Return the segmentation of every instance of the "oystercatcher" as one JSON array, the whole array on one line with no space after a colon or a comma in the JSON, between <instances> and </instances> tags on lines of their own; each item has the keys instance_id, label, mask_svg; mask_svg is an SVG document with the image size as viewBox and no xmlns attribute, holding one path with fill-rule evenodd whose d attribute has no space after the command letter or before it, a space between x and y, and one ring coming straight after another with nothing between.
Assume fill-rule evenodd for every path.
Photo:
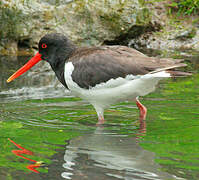
<instances>
[{"instance_id":1,"label":"oystercatcher","mask_svg":"<svg viewBox=\"0 0 199 180\"><path fill-rule=\"evenodd\" d=\"M168 58L162 59L154 57L149 57L134 49L123 46L111 46L89 47L77 48L65 35L58 33L51 33L53 34L48 34L41 38L38 46L39 52L21 68L6 81L9 82L21 75L41 60L47 61L50 65L55 73L59 81L76 96L77 96L87 101L92 104L96 111L98 116L98 124L104 124L104 109L109 107L110 105L121 101L132 100L136 102L136 104L140 111L140 121L142 121L146 118L147 108L143 105L142 105L138 99L139 96L143 96L148 94L155 90L155 87L160 80L169 77L190 75L190 73L176 71L175 68L187 66L179 60L169 59Z\"/></svg>"}]
</instances>

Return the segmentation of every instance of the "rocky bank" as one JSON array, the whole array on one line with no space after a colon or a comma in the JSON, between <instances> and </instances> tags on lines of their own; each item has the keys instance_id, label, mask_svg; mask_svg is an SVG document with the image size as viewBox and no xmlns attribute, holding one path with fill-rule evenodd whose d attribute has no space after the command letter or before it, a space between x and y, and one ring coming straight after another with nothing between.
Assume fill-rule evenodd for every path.
<instances>
[{"instance_id":1,"label":"rocky bank","mask_svg":"<svg viewBox=\"0 0 199 180\"><path fill-rule=\"evenodd\" d=\"M128 45L137 49L144 48L156 50L171 51L178 49L185 50L189 49L198 51L199 47L199 28L198 17L177 17L174 15L168 13L169 2L165 1L161 2L150 1L138 0L55 0L0 0L0 54L5 55L26 55L34 52L37 48L37 44L39 40L44 34L52 32L58 32L66 34L78 45L83 46L107 44L111 45L116 44Z\"/></svg>"}]
</instances>

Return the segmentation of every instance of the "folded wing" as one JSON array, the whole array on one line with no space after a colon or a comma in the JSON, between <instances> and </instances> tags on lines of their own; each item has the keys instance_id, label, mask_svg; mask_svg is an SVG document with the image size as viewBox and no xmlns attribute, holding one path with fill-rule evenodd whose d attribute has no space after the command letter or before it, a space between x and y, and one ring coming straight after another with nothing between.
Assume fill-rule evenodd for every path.
<instances>
[{"instance_id":1,"label":"folded wing","mask_svg":"<svg viewBox=\"0 0 199 180\"><path fill-rule=\"evenodd\" d=\"M173 69L186 66L186 64L180 62L183 60L176 59L172 59L149 57L134 49L123 46L101 46L103 47L85 48L79 49L70 57L69 61L73 61L74 69L72 76L73 81L77 83L80 87L88 89L97 85L98 84L106 82L111 79L115 79L120 77L123 78L127 77L127 75L131 75L135 76L140 75L144 75L150 73L154 73L162 71L167 71L174 75L180 76L181 75L190 75L187 73L181 72L173 70L174 71L170 71L170 69Z\"/></svg>"}]
</instances>

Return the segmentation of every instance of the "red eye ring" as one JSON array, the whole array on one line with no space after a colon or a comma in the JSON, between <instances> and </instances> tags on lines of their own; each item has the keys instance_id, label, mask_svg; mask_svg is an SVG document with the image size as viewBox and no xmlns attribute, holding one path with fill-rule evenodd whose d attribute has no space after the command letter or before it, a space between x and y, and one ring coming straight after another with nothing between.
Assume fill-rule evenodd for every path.
<instances>
[{"instance_id":1,"label":"red eye ring","mask_svg":"<svg viewBox=\"0 0 199 180\"><path fill-rule=\"evenodd\" d=\"M47 48L47 46L44 42L42 45L42 48Z\"/></svg>"}]
</instances>

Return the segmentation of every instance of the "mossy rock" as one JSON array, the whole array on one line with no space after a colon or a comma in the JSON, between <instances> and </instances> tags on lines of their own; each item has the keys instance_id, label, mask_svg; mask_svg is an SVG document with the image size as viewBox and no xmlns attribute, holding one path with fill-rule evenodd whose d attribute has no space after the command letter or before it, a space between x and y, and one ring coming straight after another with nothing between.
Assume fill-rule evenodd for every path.
<instances>
[{"instance_id":1,"label":"mossy rock","mask_svg":"<svg viewBox=\"0 0 199 180\"><path fill-rule=\"evenodd\" d=\"M136 25L143 26L147 26L151 21L152 14L143 4L136 0L101 0L97 1L91 0L72 1L64 4L62 1L44 1L40 2L39 0L26 1L26 3L22 0L18 3L11 1L1 2L0 9L3 16L1 16L1 27L0 34L3 40L16 41L20 45L19 41L23 41L23 39L29 39L29 43L26 48L31 48L37 44L39 39L46 33L55 32L60 32L69 35L73 41L80 45L97 45L101 44L106 40L112 40L119 35L129 31L130 28ZM3 49L7 49L4 46Z\"/></svg>"}]
</instances>

